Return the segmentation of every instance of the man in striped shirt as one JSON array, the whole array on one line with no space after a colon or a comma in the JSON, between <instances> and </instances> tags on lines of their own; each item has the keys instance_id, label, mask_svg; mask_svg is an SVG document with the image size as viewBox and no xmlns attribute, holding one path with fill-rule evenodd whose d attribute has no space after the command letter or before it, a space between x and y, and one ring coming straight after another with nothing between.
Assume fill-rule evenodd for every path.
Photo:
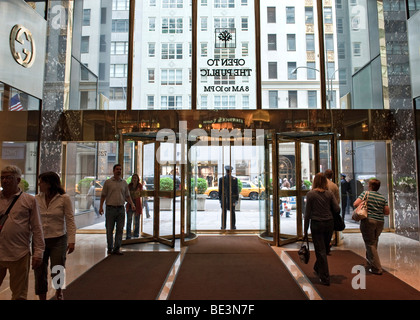
<instances>
[{"instance_id":1,"label":"man in striped shirt","mask_svg":"<svg viewBox=\"0 0 420 320\"><path fill-rule=\"evenodd\" d=\"M369 266L368 271L378 275L382 274L382 268L377 250L379 237L383 229L384 223L384 217L390 213L388 203L384 196L378 192L381 182L376 179L370 179L368 185L368 190L361 193L354 203L355 208L362 202L366 193L368 213L368 217L360 221L360 228L366 249L366 256Z\"/></svg>"}]
</instances>

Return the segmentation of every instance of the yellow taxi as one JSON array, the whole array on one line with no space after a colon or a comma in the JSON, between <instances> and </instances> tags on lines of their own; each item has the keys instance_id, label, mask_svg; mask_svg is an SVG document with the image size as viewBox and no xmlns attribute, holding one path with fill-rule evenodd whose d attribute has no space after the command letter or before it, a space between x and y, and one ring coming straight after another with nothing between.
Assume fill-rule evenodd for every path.
<instances>
[{"instance_id":1,"label":"yellow taxi","mask_svg":"<svg viewBox=\"0 0 420 320\"><path fill-rule=\"evenodd\" d=\"M242 183L242 189L240 193L243 197L248 198L252 200L256 200L260 197L258 196L264 193L265 189L264 187L260 187L260 188L251 182L249 181L241 181ZM212 199L218 199L219 195L218 192L218 188L217 186L215 187L209 187L204 194L208 196Z\"/></svg>"}]
</instances>

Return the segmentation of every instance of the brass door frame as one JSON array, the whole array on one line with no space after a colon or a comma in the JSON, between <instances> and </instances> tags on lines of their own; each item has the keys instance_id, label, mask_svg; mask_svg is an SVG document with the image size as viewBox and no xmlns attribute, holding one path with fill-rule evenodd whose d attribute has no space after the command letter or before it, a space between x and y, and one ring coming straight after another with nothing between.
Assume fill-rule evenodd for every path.
<instances>
[{"instance_id":1,"label":"brass door frame","mask_svg":"<svg viewBox=\"0 0 420 320\"><path fill-rule=\"evenodd\" d=\"M175 245L175 239L179 237L176 233L176 200L176 196L181 195L182 199L182 194L176 190L175 185L176 162L175 160L173 166L174 178L173 176L174 186L174 191L160 191L160 175L161 166L157 158L158 152L160 152L160 142L156 140L156 133L143 133L121 134L119 136L119 160L122 165L124 161L120 160L123 159L124 145L125 141L132 140L138 145L138 142L142 142L142 157L144 157L144 145L154 143L154 153L155 157L154 164L154 190L142 191L142 196L153 196L153 234L151 235L141 231L141 238L123 240L122 245L151 242L158 242L173 248ZM172 234L162 236L159 234L160 220L160 197L169 197L173 199L172 204ZM176 146L174 149L174 159L176 160ZM137 158L133 161L138 164L140 163ZM142 169L141 179L143 180L143 171ZM138 153L135 153L135 158L138 157ZM184 210L183 206L181 206L181 210ZM143 215L142 213L141 219L143 219ZM181 204L183 201L181 198ZM181 217L183 214L181 211Z\"/></svg>"},{"instance_id":2,"label":"brass door frame","mask_svg":"<svg viewBox=\"0 0 420 320\"><path fill-rule=\"evenodd\" d=\"M271 162L272 160L272 176L276 181L273 188L273 232L271 241L261 235L259 236L265 241L276 246L280 246L301 240L303 236L303 223L302 200L309 190L302 190L301 183L296 183L302 181L302 177L301 172L302 168L301 163L301 149L302 143L309 143L314 145L315 172L319 172L320 164L320 155L319 140L325 140L330 141L329 147L333 156L331 160L331 168L335 173L337 170L337 138L335 134L331 133L308 133L304 134L294 133L290 133L284 134L278 133L273 135L271 143L272 147ZM294 143L295 153L295 166L296 190L281 190L279 184L279 174L278 170L279 162L279 144L283 142L286 143ZM296 197L296 234L291 235L287 234L281 234L280 225L280 210L279 206L281 197L290 197L292 196Z\"/></svg>"}]
</instances>

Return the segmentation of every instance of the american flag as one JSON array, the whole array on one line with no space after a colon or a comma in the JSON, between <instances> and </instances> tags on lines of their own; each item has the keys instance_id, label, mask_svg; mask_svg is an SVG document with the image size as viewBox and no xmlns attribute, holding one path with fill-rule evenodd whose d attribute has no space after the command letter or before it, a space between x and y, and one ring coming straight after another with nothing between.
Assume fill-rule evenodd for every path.
<instances>
[{"instance_id":1,"label":"american flag","mask_svg":"<svg viewBox=\"0 0 420 320\"><path fill-rule=\"evenodd\" d=\"M9 110L12 111L22 111L23 109L23 107L20 101L19 95L17 94L11 98L10 103Z\"/></svg>"}]
</instances>

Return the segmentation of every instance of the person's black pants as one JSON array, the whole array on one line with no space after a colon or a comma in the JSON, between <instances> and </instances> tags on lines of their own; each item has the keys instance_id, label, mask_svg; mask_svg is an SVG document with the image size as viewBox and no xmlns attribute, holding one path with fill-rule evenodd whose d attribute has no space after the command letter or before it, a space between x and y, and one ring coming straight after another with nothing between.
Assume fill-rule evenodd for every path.
<instances>
[{"instance_id":1,"label":"person's black pants","mask_svg":"<svg viewBox=\"0 0 420 320\"><path fill-rule=\"evenodd\" d=\"M342 216L343 222L345 217L347 206L348 201L347 199L347 195L342 195L341 198L341 208Z\"/></svg>"},{"instance_id":2,"label":"person's black pants","mask_svg":"<svg viewBox=\"0 0 420 320\"><path fill-rule=\"evenodd\" d=\"M318 274L322 282L329 282L330 280L328 264L327 257L327 252L330 242L333 233L334 223L333 219L330 220L322 221L311 220L311 231L313 243L315 249L316 261L314 265L314 269Z\"/></svg>"},{"instance_id":3,"label":"person's black pants","mask_svg":"<svg viewBox=\"0 0 420 320\"><path fill-rule=\"evenodd\" d=\"M227 215L230 213L231 215L231 226L234 230L236 227L236 221L235 206L232 206L232 212L228 212L230 208L226 208L224 209L222 208L221 227L222 229L226 229L226 225Z\"/></svg>"}]
</instances>

